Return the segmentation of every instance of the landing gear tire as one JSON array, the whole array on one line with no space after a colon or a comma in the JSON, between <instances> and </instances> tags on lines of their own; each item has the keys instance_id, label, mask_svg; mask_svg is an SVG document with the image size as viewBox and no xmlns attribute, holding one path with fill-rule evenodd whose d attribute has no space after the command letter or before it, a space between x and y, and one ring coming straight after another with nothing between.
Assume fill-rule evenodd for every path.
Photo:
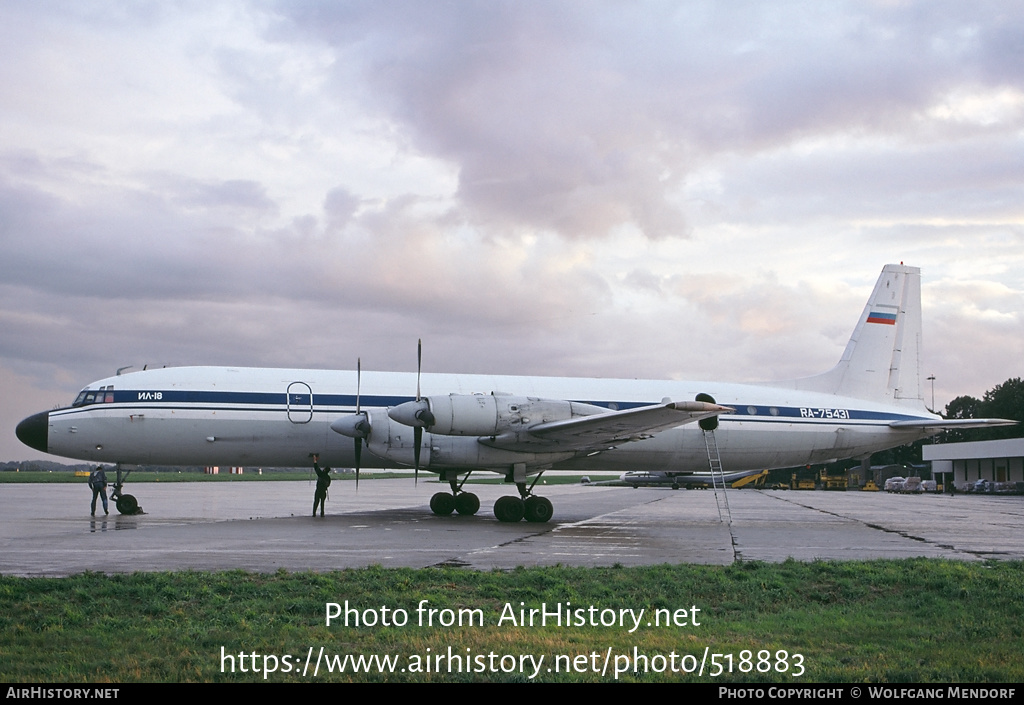
<instances>
[{"instance_id":1,"label":"landing gear tire","mask_svg":"<svg viewBox=\"0 0 1024 705\"><path fill-rule=\"evenodd\" d=\"M430 506L431 510L435 515L442 516L450 516L456 508L456 499L452 494L445 492L440 492L433 495L430 501Z\"/></svg>"},{"instance_id":2,"label":"landing gear tire","mask_svg":"<svg viewBox=\"0 0 1024 705\"><path fill-rule=\"evenodd\" d=\"M454 509L460 515L468 516L475 515L478 511L480 507L480 501L477 495L467 492L462 492L454 496Z\"/></svg>"},{"instance_id":3,"label":"landing gear tire","mask_svg":"<svg viewBox=\"0 0 1024 705\"><path fill-rule=\"evenodd\" d=\"M524 514L526 521L534 523L544 523L549 521L553 515L553 507L551 502L545 497L531 496L524 501Z\"/></svg>"},{"instance_id":4,"label":"landing gear tire","mask_svg":"<svg viewBox=\"0 0 1024 705\"><path fill-rule=\"evenodd\" d=\"M511 523L516 523L523 519L525 512L525 503L519 497L511 496L502 496L494 503L494 512L495 516L500 522Z\"/></svg>"},{"instance_id":5,"label":"landing gear tire","mask_svg":"<svg viewBox=\"0 0 1024 705\"><path fill-rule=\"evenodd\" d=\"M137 513L139 508L137 500L133 495L128 494L124 494L119 496L116 502L116 507L119 513L126 515L131 515Z\"/></svg>"}]
</instances>

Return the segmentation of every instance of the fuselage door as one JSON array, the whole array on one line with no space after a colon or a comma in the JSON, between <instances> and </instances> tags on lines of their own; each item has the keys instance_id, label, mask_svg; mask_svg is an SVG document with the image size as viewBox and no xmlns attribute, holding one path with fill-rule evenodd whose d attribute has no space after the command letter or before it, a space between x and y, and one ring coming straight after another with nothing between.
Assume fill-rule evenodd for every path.
<instances>
[{"instance_id":1,"label":"fuselage door","mask_svg":"<svg viewBox=\"0 0 1024 705\"><path fill-rule=\"evenodd\" d=\"M300 382L293 382L288 386L286 394L286 404L288 417L291 422L299 424L304 424L310 422L312 418L313 401L311 388L306 383Z\"/></svg>"}]
</instances>

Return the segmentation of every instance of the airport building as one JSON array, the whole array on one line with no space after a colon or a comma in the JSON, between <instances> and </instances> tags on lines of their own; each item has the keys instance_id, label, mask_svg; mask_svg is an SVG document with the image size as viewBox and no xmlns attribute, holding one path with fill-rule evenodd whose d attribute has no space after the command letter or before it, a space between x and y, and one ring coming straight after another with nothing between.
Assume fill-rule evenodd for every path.
<instances>
[{"instance_id":1,"label":"airport building","mask_svg":"<svg viewBox=\"0 0 1024 705\"><path fill-rule=\"evenodd\" d=\"M981 480L998 483L1011 482L1024 482L1024 438L1008 439L928 445L923 446L923 460L931 461L933 477L945 484L952 479L958 489Z\"/></svg>"}]
</instances>

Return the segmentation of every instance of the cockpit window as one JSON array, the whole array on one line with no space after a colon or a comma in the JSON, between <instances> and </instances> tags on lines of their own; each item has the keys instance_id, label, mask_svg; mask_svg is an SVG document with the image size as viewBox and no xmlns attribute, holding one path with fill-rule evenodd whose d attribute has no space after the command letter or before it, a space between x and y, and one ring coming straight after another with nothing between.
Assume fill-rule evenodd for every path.
<instances>
[{"instance_id":1,"label":"cockpit window","mask_svg":"<svg viewBox=\"0 0 1024 705\"><path fill-rule=\"evenodd\" d=\"M96 403L110 403L114 401L113 385L103 386L97 391L87 389L82 390L78 396L72 404L72 407L76 407Z\"/></svg>"}]
</instances>

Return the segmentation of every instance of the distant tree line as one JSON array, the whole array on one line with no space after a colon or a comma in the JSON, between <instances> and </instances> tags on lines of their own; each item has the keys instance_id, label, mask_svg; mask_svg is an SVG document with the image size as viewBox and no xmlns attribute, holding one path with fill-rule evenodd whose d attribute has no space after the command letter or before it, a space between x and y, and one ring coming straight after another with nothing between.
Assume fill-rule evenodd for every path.
<instances>
[{"instance_id":1,"label":"distant tree line","mask_svg":"<svg viewBox=\"0 0 1024 705\"><path fill-rule=\"evenodd\" d=\"M70 465L54 461L42 460L25 460L0 463L0 472L13 472L17 470L24 472L78 472L83 471L88 472L95 468L97 463L82 463ZM133 470L149 472L193 472L202 473L205 468L198 466L131 466ZM98 463L107 468L114 468L112 463ZM125 466L126 471L129 466Z\"/></svg>"},{"instance_id":2,"label":"distant tree line","mask_svg":"<svg viewBox=\"0 0 1024 705\"><path fill-rule=\"evenodd\" d=\"M957 397L948 404L942 416L948 419L997 418L1017 420L1018 425L973 429L967 429L946 431L933 438L919 440L914 443L877 452L871 456L871 465L912 465L922 463L922 446L931 444L989 440L1024 437L1024 380L1018 377L1010 379L986 392L982 399L966 396ZM853 460L844 460L828 466L831 471L838 472L854 467L859 463ZM772 481L776 479L773 470Z\"/></svg>"},{"instance_id":3,"label":"distant tree line","mask_svg":"<svg viewBox=\"0 0 1024 705\"><path fill-rule=\"evenodd\" d=\"M1010 379L986 392L981 400L971 396L958 396L946 406L943 416L948 419L998 418L1009 419L1018 421L1018 425L975 429L952 430L944 432L936 441L940 443L989 440L1024 437L1024 381L1019 377Z\"/></svg>"},{"instance_id":4,"label":"distant tree line","mask_svg":"<svg viewBox=\"0 0 1024 705\"><path fill-rule=\"evenodd\" d=\"M53 461L41 460L29 460L25 461L13 461L0 463L0 472L13 472L19 470L23 472L63 472L86 471L92 470L92 466L86 464L76 465L69 465Z\"/></svg>"}]
</instances>

